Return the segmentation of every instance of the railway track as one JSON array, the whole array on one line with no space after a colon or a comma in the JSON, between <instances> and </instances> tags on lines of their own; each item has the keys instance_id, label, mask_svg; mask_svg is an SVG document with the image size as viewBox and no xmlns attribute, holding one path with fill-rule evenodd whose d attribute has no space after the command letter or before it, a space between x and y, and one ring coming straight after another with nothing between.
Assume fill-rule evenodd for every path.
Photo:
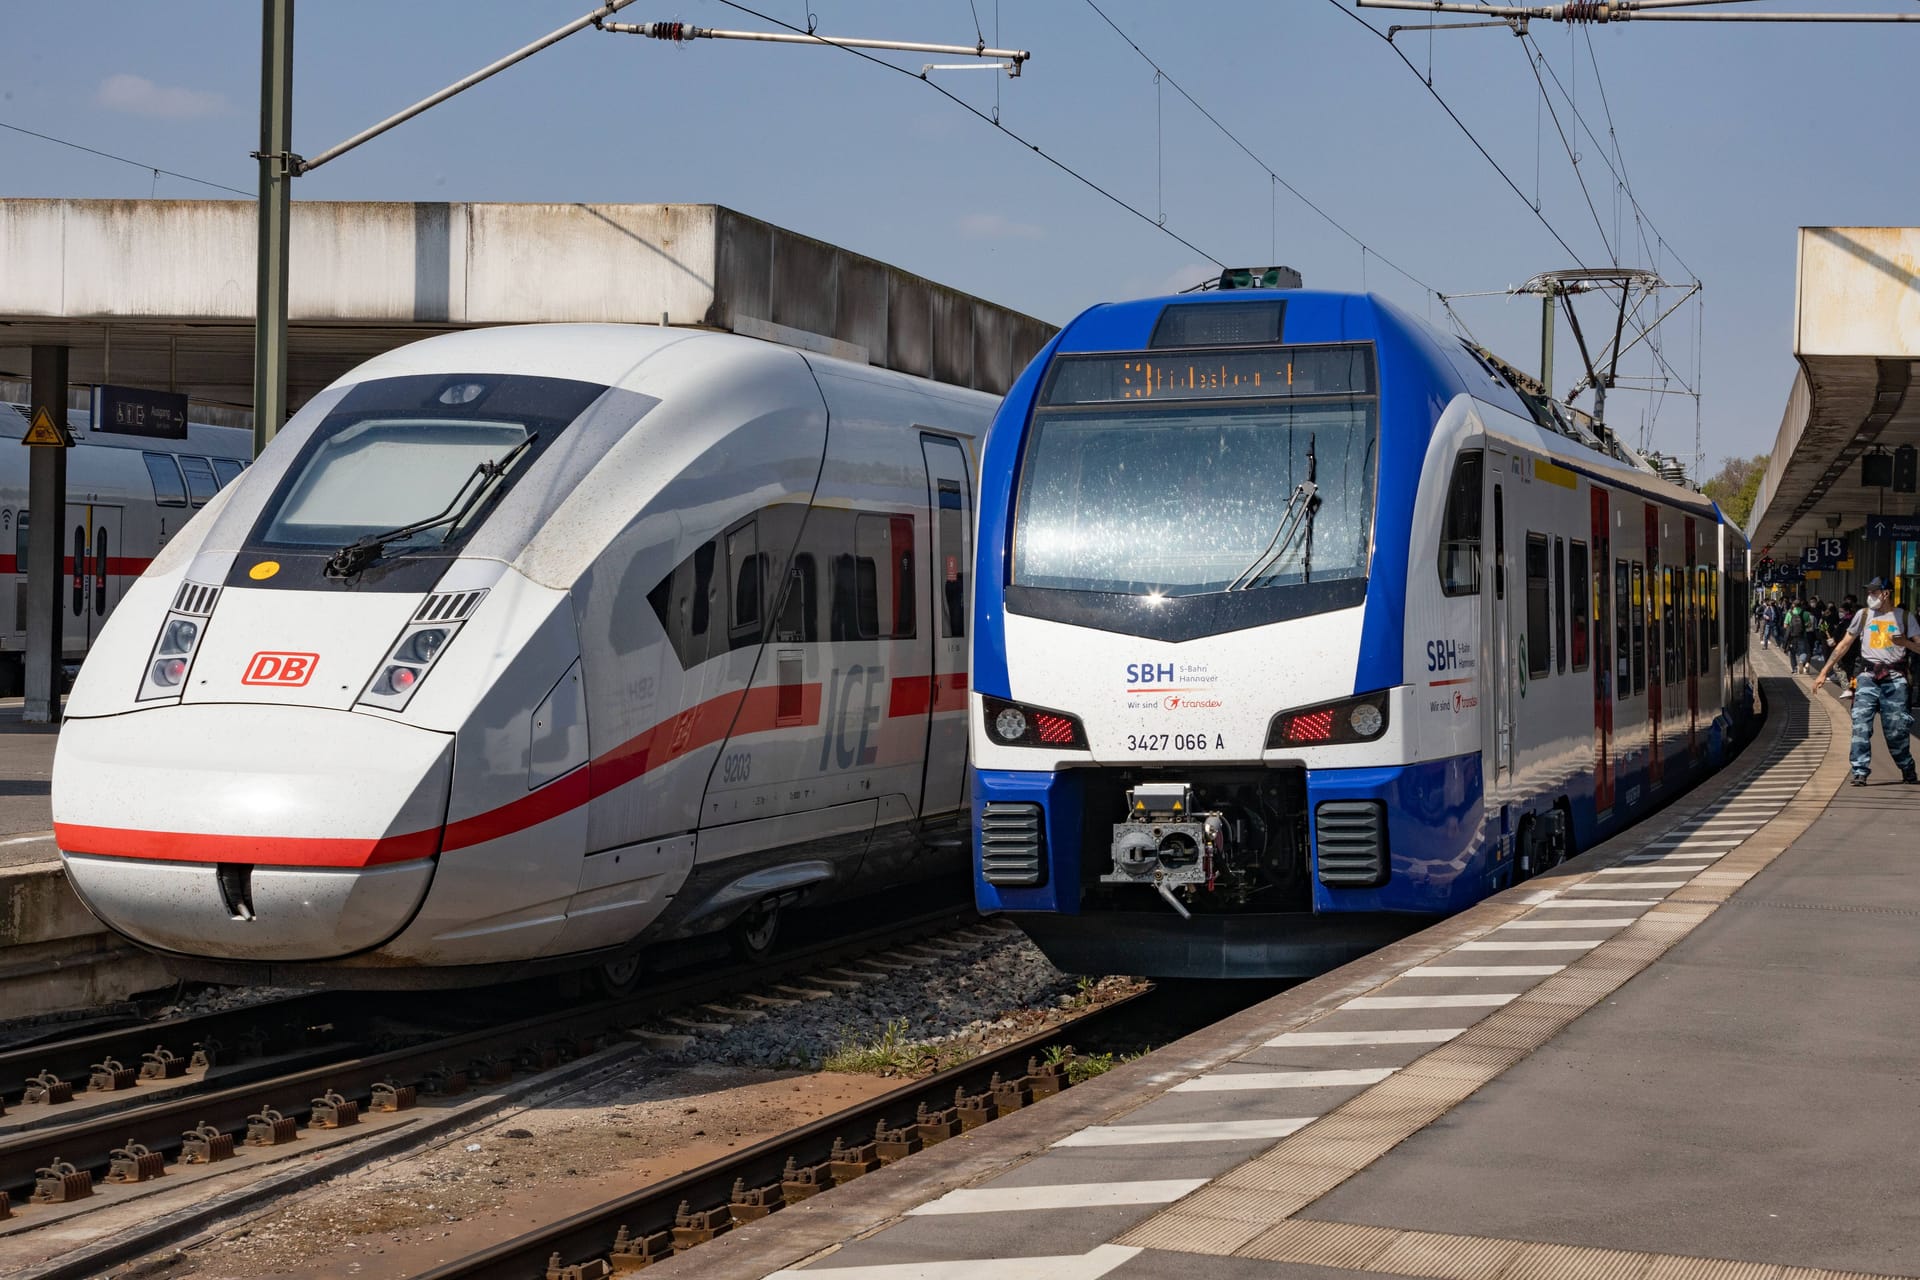
<instances>
[{"instance_id":1,"label":"railway track","mask_svg":"<svg viewBox=\"0 0 1920 1280\"><path fill-rule=\"evenodd\" d=\"M629 1037L637 1024L805 976L908 942L959 929L987 929L969 907L947 905L789 950L759 963L732 963L666 977L645 993L589 1003L382 1051L340 1053L341 1041L333 1041L330 1060L238 1080L217 1078L170 1096L154 1094L131 1107L78 1114L69 1122L42 1123L0 1136L0 1220L0 1242L18 1230L104 1204L122 1202L119 1185L151 1181L190 1165L217 1165L235 1158L258 1159L262 1147L299 1146L303 1138L330 1135L409 1109L422 1097L447 1097L543 1072ZM106 1256L96 1251L33 1273L46 1276L87 1275L170 1242L164 1232L126 1234ZM60 1044L61 1062L78 1062L100 1038L129 1034L120 1030ZM302 999L285 1004L310 1013L335 1007ZM18 1051L48 1053L53 1045ZM155 1027L135 1029L150 1039ZM286 1007L268 1006L278 1018Z\"/></svg>"},{"instance_id":2,"label":"railway track","mask_svg":"<svg viewBox=\"0 0 1920 1280\"><path fill-rule=\"evenodd\" d=\"M1164 990L1151 988L775 1138L426 1272L420 1280L596 1280L637 1270L760 1218L1061 1092L1071 1085L1072 1044L1133 1042L1145 1008L1152 1006L1161 1026L1151 1039L1170 1037L1221 1015L1219 1010L1175 1012Z\"/></svg>"}]
</instances>

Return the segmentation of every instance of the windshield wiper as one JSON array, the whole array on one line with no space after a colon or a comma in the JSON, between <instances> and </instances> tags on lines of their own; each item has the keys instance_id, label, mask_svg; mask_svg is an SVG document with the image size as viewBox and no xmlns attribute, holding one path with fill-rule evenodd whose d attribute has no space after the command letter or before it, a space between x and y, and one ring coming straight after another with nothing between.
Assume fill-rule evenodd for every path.
<instances>
[{"instance_id":1,"label":"windshield wiper","mask_svg":"<svg viewBox=\"0 0 1920 1280\"><path fill-rule=\"evenodd\" d=\"M1317 465L1313 440L1310 436L1308 456L1308 478L1296 486L1269 542L1254 562L1233 579L1224 590L1230 591L1248 589L1263 578L1284 559L1298 537L1304 532L1303 581L1310 579L1313 519L1320 502L1316 477Z\"/></svg>"},{"instance_id":2,"label":"windshield wiper","mask_svg":"<svg viewBox=\"0 0 1920 1280\"><path fill-rule=\"evenodd\" d=\"M481 462L463 482L445 509L429 518L381 532L365 535L342 547L330 558L325 568L327 577L349 577L357 574L379 557L389 544L436 527L459 525L513 463L540 438L532 433L497 459Z\"/></svg>"}]
</instances>

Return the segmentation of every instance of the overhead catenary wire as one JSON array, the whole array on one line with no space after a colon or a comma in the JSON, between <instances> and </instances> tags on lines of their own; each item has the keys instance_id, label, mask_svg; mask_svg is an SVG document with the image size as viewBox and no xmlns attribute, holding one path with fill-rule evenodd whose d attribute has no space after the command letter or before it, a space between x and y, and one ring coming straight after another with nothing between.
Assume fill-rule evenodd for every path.
<instances>
[{"instance_id":1,"label":"overhead catenary wire","mask_svg":"<svg viewBox=\"0 0 1920 1280\"><path fill-rule=\"evenodd\" d=\"M157 176L163 175L204 186L230 192L250 199L256 193L129 158L89 146L6 122L0 120L0 128L39 139L147 171Z\"/></svg>"},{"instance_id":2,"label":"overhead catenary wire","mask_svg":"<svg viewBox=\"0 0 1920 1280\"><path fill-rule=\"evenodd\" d=\"M1056 169L1215 265L1225 267L1224 261L1158 221L1150 214L1104 187L1006 125L995 113L990 115L933 81L905 67L815 33L802 32L791 24L736 0L717 0L726 7L799 34L812 34L820 41L922 84L1021 145Z\"/></svg>"},{"instance_id":3,"label":"overhead catenary wire","mask_svg":"<svg viewBox=\"0 0 1920 1280\"><path fill-rule=\"evenodd\" d=\"M1308 197L1284 177L1206 107L1201 103L1105 12L1095 0L1085 0L1089 8L1154 71L1157 79L1162 79L1268 176L1271 184L1278 184L1368 255L1378 259L1405 278L1436 298L1441 296L1440 291L1403 267L1371 245Z\"/></svg>"}]
</instances>

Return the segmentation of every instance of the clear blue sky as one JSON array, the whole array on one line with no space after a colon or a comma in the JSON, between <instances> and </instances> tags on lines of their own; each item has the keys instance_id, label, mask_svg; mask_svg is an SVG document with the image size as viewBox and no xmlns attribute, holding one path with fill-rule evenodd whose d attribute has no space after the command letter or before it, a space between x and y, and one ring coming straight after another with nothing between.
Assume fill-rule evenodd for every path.
<instances>
[{"instance_id":1,"label":"clear blue sky","mask_svg":"<svg viewBox=\"0 0 1920 1280\"><path fill-rule=\"evenodd\" d=\"M1920 27L1641 23L1584 29L1536 23L1533 36L1601 142L1586 136L1554 89L1598 215L1590 212L1535 83L1525 45L1501 29L1443 33L1431 41L1433 85L1526 193L1515 195L1427 92L1428 37L1400 36L1420 75L1328 0L1099 0L1108 15L1269 166L1380 253L1443 293L1499 289L1572 261L1533 213L1531 199L1588 266L1609 261L1598 222L1627 263L1706 283L1699 351L1690 306L1664 331L1667 362L1689 383L1701 365L1706 459L1770 449L1790 383L1795 227L1911 223L1920 218L1920 177L1911 134ZM297 183L299 199L719 202L1060 323L1089 303L1191 283L1211 270L1206 260L919 83L838 52L704 41L684 47L588 30ZM1157 113L1154 73L1083 0L812 1L821 33L973 43L976 9L988 41L1034 51L1020 80L977 71L935 77L1007 126L1214 256L1233 264L1291 263L1316 287L1374 289L1440 322L1429 294L1328 226L1164 84ZM8 0L0 120L250 191L258 133L259 5L254 0L98 1L84 7ZM310 155L588 9L585 0L299 0L294 146ZM224 193L0 130L0 195L221 197ZM1527 368L1538 365L1538 303L1498 298L1454 304L1477 337ZM1609 417L1630 440L1650 414L1654 447L1691 453L1693 401L1616 392ZM738 28L765 24L714 0L641 1L620 17ZM1635 219L1606 167L1609 110L1625 171L1664 248ZM1903 0L1784 0L1790 9L1911 9ZM1555 384L1563 391L1579 370L1563 326ZM765 12L804 25L799 0L766 0ZM1653 371L1644 346L1622 368L1638 378ZM1375 27L1428 17L1367 10ZM925 55L894 57L917 72Z\"/></svg>"}]
</instances>

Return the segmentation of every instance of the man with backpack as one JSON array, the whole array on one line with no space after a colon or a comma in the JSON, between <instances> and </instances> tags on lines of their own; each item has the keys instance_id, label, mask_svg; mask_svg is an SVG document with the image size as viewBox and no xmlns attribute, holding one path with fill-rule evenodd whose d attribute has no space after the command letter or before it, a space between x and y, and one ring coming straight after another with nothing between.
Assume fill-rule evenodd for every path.
<instances>
[{"instance_id":1,"label":"man with backpack","mask_svg":"<svg viewBox=\"0 0 1920 1280\"><path fill-rule=\"evenodd\" d=\"M1772 600L1768 600L1763 607L1761 613L1762 631L1761 629L1762 650L1769 648L1771 641L1776 638L1778 622L1778 608Z\"/></svg>"},{"instance_id":2,"label":"man with backpack","mask_svg":"<svg viewBox=\"0 0 1920 1280\"><path fill-rule=\"evenodd\" d=\"M1782 626L1790 661L1790 667L1796 674L1806 667L1807 659L1810 616L1804 604L1797 597L1787 612Z\"/></svg>"},{"instance_id":3,"label":"man with backpack","mask_svg":"<svg viewBox=\"0 0 1920 1280\"><path fill-rule=\"evenodd\" d=\"M1893 607L1887 582L1877 577L1867 583L1867 605L1854 616L1835 649L1815 678L1816 689L1824 684L1834 665L1858 643L1861 655L1853 704L1850 758L1852 786L1865 786L1870 771L1873 722L1877 712L1888 749L1906 784L1920 783L1909 746L1908 653L1920 651L1920 628L1904 609Z\"/></svg>"}]
</instances>

